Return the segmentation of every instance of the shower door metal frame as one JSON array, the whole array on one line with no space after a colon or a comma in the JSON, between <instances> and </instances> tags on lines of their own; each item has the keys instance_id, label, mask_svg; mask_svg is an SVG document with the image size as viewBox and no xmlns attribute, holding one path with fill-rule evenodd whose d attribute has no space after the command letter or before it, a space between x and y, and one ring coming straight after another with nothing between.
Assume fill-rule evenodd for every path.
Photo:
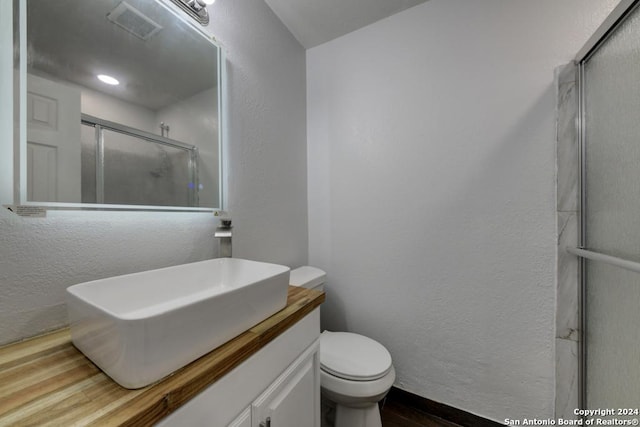
<instances>
[{"instance_id":1,"label":"shower door metal frame","mask_svg":"<svg viewBox=\"0 0 640 427\"><path fill-rule=\"evenodd\" d=\"M579 406L582 410L587 408L587 394L586 385L588 352L586 338L587 334L586 275L586 260L590 259L599 262L603 262L640 273L640 263L611 256L587 249L586 213L587 199L586 191L587 187L586 166L586 114L585 91L586 84L585 71L585 65L591 57L607 40L635 9L640 6L640 0L621 0L620 2L577 54L574 60L577 65L578 99L578 121L577 125L578 135L578 187L578 204L580 212L578 216L578 240L576 248L566 247L567 251L578 257L579 261L578 279L579 283L579 355L578 370Z\"/></svg>"},{"instance_id":2,"label":"shower door metal frame","mask_svg":"<svg viewBox=\"0 0 640 427\"><path fill-rule=\"evenodd\" d=\"M194 184L189 188L188 199L189 207L197 207L199 204L199 198L198 147L178 141L162 136L157 135L124 125L118 123L105 120L83 113L81 116L81 124L90 126L95 128L96 148L96 191L97 203L104 204L104 135L103 130L108 130L129 136L135 137L148 142L171 147L189 152L188 169L191 181Z\"/></svg>"}]
</instances>

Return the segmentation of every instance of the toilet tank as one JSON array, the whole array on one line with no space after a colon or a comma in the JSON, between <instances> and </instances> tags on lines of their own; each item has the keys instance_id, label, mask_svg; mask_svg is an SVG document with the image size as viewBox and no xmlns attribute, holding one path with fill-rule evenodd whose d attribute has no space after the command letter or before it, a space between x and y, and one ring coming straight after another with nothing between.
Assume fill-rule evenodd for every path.
<instances>
[{"instance_id":1,"label":"toilet tank","mask_svg":"<svg viewBox=\"0 0 640 427\"><path fill-rule=\"evenodd\" d=\"M308 266L304 266L290 271L290 276L289 285L297 286L322 291L324 290L324 284L326 280L326 274L324 271L314 267Z\"/></svg>"}]
</instances>

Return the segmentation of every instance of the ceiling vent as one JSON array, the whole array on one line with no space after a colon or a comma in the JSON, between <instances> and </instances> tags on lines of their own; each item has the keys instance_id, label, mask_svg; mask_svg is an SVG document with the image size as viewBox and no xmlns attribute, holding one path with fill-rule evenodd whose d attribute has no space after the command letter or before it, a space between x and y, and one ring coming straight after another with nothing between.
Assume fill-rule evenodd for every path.
<instances>
[{"instance_id":1,"label":"ceiling vent","mask_svg":"<svg viewBox=\"0 0 640 427\"><path fill-rule=\"evenodd\" d=\"M162 29L161 26L129 4L123 1L115 8L107 14L107 19L129 32L133 34L141 39L146 41Z\"/></svg>"}]
</instances>

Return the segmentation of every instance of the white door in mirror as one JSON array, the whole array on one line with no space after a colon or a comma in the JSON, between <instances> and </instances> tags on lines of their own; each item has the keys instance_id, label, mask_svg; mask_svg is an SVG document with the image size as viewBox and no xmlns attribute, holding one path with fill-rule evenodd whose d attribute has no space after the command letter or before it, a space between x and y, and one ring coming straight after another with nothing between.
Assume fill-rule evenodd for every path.
<instances>
[{"instance_id":1,"label":"white door in mirror","mask_svg":"<svg viewBox=\"0 0 640 427\"><path fill-rule=\"evenodd\" d=\"M80 93L78 89L33 75L28 75L27 104L27 200L42 202L60 202L81 203L81 164L80 113Z\"/></svg>"}]
</instances>

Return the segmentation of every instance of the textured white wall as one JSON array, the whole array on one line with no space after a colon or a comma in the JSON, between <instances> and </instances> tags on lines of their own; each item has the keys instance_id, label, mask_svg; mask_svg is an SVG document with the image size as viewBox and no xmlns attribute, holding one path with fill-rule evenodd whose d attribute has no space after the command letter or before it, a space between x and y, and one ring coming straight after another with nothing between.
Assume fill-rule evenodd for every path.
<instances>
[{"instance_id":1,"label":"textured white wall","mask_svg":"<svg viewBox=\"0 0 640 427\"><path fill-rule=\"evenodd\" d=\"M359 332L377 339L391 351L397 371L399 387L491 419L554 416L554 337L556 222L553 68L570 60L618 1L614 0L482 0L433 0L307 51L307 100L310 263L328 271L327 300L323 307L323 327Z\"/></svg>"},{"instance_id":2,"label":"textured white wall","mask_svg":"<svg viewBox=\"0 0 640 427\"><path fill-rule=\"evenodd\" d=\"M307 248L305 68L305 52L262 0L217 1L210 9L212 15L210 30L223 44L228 53L229 147L229 207L235 222L234 255L296 266L307 264ZM68 286L83 281L216 257L213 235L216 222L211 214L122 212L53 212L45 219L28 219L16 217L4 210L0 210L0 344L34 335L65 324L64 289ZM2 43L3 52L10 47Z\"/></svg>"},{"instance_id":3,"label":"textured white wall","mask_svg":"<svg viewBox=\"0 0 640 427\"><path fill-rule=\"evenodd\" d=\"M81 91L81 105L82 113L91 115L106 120L118 123L156 134L160 134L159 122L156 119L156 112L152 110L114 97L109 95L80 86L78 86Z\"/></svg>"},{"instance_id":4,"label":"textured white wall","mask_svg":"<svg viewBox=\"0 0 640 427\"><path fill-rule=\"evenodd\" d=\"M227 150L230 159L229 170L229 207L234 219L234 256L265 261L275 261L295 267L308 262L306 131L306 66L304 50L278 19L263 0L225 0L216 2L210 9L212 13L210 26L226 50L228 63L228 97L233 101L228 113L231 146Z\"/></svg>"}]
</instances>

